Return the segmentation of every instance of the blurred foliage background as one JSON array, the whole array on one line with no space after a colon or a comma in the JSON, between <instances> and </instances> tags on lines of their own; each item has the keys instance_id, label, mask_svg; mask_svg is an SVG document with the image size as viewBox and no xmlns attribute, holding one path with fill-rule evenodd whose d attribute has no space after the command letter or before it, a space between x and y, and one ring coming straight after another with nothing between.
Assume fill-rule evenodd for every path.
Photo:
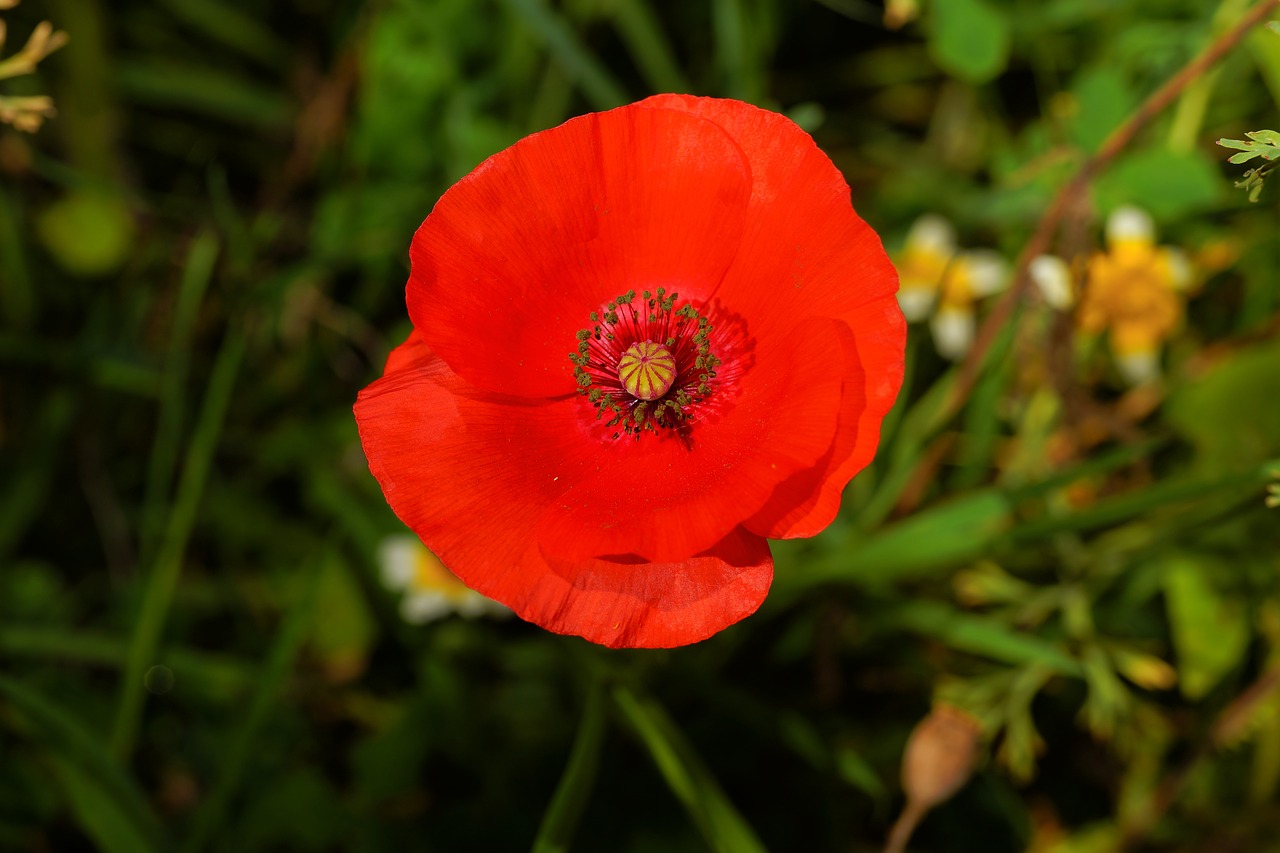
<instances>
[{"instance_id":1,"label":"blurred foliage background","mask_svg":"<svg viewBox=\"0 0 1280 853\"><path fill-rule=\"evenodd\" d=\"M52 97L56 112L34 134L0 125L0 850L301 850L556 851L880 850L901 811L922 819L910 848L922 851L1253 851L1273 849L1280 825L1280 513L1264 502L1280 455L1280 192L1267 185L1252 204L1215 139L1280 127L1280 34L1255 28L1097 174L1056 240L1060 291L1027 289L960 407L950 405L968 323L984 314L1055 193L1151 93L1253 6L1240 0L726 0L150 0L29 0L3 12L11 57L44 19L71 37L31 73L0 80L0 97ZM444 189L489 155L533 131L663 90L734 97L783 111L811 132L849 178L856 205L905 267L943 258L920 282L944 293L911 329L906 383L874 464L849 487L840 520L817 540L779 544L776 587L760 613L700 645L671 651L609 652L474 608L408 544L364 465L349 407L409 328L403 305L409 236ZM1143 226L1126 262L1105 229L1118 209ZM1102 309L1150 332L1136 349ZM961 279L979 249L991 286ZM47 117L48 103L24 101L28 125Z\"/></svg>"}]
</instances>

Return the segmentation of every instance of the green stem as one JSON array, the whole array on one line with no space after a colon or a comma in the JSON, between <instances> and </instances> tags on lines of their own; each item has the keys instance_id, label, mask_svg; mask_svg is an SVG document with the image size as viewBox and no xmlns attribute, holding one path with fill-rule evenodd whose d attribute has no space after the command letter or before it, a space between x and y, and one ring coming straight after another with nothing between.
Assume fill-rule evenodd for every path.
<instances>
[{"instance_id":1,"label":"green stem","mask_svg":"<svg viewBox=\"0 0 1280 853\"><path fill-rule=\"evenodd\" d=\"M183 847L183 851L198 851L206 848L211 835L221 824L253 753L253 746L267 716L276 705L283 683L304 640L312 620L319 578L325 562L330 557L327 548L303 582L304 590L296 598L279 632L260 676L256 693L222 765L220 776L195 819L194 826Z\"/></svg>"},{"instance_id":2,"label":"green stem","mask_svg":"<svg viewBox=\"0 0 1280 853\"><path fill-rule=\"evenodd\" d=\"M1213 69L1189 84L1178 100L1169 133L1168 144L1170 150L1183 153L1193 151L1198 143L1201 127L1220 74L1220 69ZM1223 0L1214 14L1212 28L1214 36L1223 31L1243 10L1249 0Z\"/></svg>"},{"instance_id":3,"label":"green stem","mask_svg":"<svg viewBox=\"0 0 1280 853\"><path fill-rule=\"evenodd\" d=\"M188 449L182 477L153 569L148 577L141 610L136 622L130 645L111 742L112 752L123 761L132 753L146 696L144 674L155 661L160 639L181 573L183 559L246 345L245 334L241 328L228 333L215 362L197 425Z\"/></svg>"},{"instance_id":4,"label":"green stem","mask_svg":"<svg viewBox=\"0 0 1280 853\"><path fill-rule=\"evenodd\" d=\"M544 816L532 848L533 853L567 853L596 780L602 743L606 729L605 696L602 686L596 682L588 696L576 737L565 770L551 802Z\"/></svg>"},{"instance_id":5,"label":"green stem","mask_svg":"<svg viewBox=\"0 0 1280 853\"><path fill-rule=\"evenodd\" d=\"M159 531L163 504L167 502L178 455L179 444L183 426L184 391L187 385L192 340L199 307L212 275L218 252L218 240L212 232L203 231L194 239L189 250L179 289L161 388L159 413L155 439L148 468L143 513L142 563L146 565L153 553Z\"/></svg>"}]
</instances>

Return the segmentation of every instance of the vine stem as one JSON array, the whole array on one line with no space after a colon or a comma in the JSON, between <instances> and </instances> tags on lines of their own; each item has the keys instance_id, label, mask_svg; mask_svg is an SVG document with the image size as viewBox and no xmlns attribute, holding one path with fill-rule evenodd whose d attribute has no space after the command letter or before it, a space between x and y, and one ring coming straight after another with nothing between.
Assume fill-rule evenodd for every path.
<instances>
[{"instance_id":1,"label":"vine stem","mask_svg":"<svg viewBox=\"0 0 1280 853\"><path fill-rule=\"evenodd\" d=\"M1261 0L1241 16L1236 25L1224 32L1151 95L1128 119L1108 136L1098 150L1084 162L1068 182L1061 187L1018 257L1011 286L996 304L980 327L971 350L960 368L955 385L940 422L945 424L962 408L976 384L982 365L1001 328L1007 323L1031 284L1029 268L1034 258L1048 252L1066 214L1074 208L1094 177L1131 143L1136 134L1167 108L1187 87L1220 61L1251 30L1260 24L1280 6L1280 0Z\"/></svg>"}]
</instances>

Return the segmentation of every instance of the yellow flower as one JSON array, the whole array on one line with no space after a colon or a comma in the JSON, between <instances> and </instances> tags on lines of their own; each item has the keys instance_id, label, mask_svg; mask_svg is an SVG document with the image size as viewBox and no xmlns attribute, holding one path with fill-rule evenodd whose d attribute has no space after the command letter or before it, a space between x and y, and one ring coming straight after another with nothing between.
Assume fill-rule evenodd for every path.
<instances>
[{"instance_id":1,"label":"yellow flower","mask_svg":"<svg viewBox=\"0 0 1280 853\"><path fill-rule=\"evenodd\" d=\"M401 535L385 538L379 549L379 560L383 582L388 588L404 594L401 604L401 615L408 622L420 624L436 620L455 612L470 619L481 615L506 615L510 612L507 608L469 589L454 575L414 536Z\"/></svg>"},{"instance_id":2,"label":"yellow flower","mask_svg":"<svg viewBox=\"0 0 1280 853\"><path fill-rule=\"evenodd\" d=\"M926 318L936 298L943 276L957 251L955 232L949 222L940 216L929 214L920 217L911 227L902 250L894 261L901 281L898 296L900 305L907 320L913 322Z\"/></svg>"},{"instance_id":3,"label":"yellow flower","mask_svg":"<svg viewBox=\"0 0 1280 853\"><path fill-rule=\"evenodd\" d=\"M1087 280L1078 315L1078 324L1082 331L1093 334L1108 332L1112 351L1122 374L1133 385L1154 380L1159 374L1159 349L1180 324L1183 316L1183 293L1191 280L1190 267L1184 255L1176 249L1156 245L1154 226L1147 213L1133 207L1122 207L1113 212L1106 225L1107 252L1095 254L1089 261Z\"/></svg>"},{"instance_id":4,"label":"yellow flower","mask_svg":"<svg viewBox=\"0 0 1280 853\"><path fill-rule=\"evenodd\" d=\"M903 248L896 261L900 279L899 303L907 320L913 322L926 318L937 305L930 320L931 330L939 353L950 360L958 360L966 354L972 344L976 325L974 307L977 300L999 291L1007 282L1007 266L1003 258L991 250L957 250L954 228L944 219L935 215L926 215L919 218L909 232Z\"/></svg>"}]
</instances>

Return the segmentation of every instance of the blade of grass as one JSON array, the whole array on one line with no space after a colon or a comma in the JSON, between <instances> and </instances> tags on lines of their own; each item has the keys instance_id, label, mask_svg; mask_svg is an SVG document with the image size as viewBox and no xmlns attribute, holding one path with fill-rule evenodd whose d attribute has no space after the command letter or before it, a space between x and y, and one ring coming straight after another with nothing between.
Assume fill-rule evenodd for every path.
<instances>
[{"instance_id":1,"label":"blade of grass","mask_svg":"<svg viewBox=\"0 0 1280 853\"><path fill-rule=\"evenodd\" d=\"M506 6L536 34L551 55L561 64L597 110L607 110L630 101L624 88L581 42L559 14L548 8L542 0L503 0Z\"/></svg>"},{"instance_id":2,"label":"blade of grass","mask_svg":"<svg viewBox=\"0 0 1280 853\"><path fill-rule=\"evenodd\" d=\"M303 589L296 597L276 637L258 680L257 688L248 710L229 748L219 776L193 823L193 827L182 848L193 853L207 848L214 832L221 826L253 753L254 744L268 716L276 705L285 679L307 634L313 615L320 570L331 557L331 550L326 546L305 579Z\"/></svg>"},{"instance_id":3,"label":"blade of grass","mask_svg":"<svg viewBox=\"0 0 1280 853\"><path fill-rule=\"evenodd\" d=\"M605 695L603 687L596 683L588 695L583 714L566 767L552 800L543 818L532 848L533 853L567 853L597 778L600 752L606 730Z\"/></svg>"},{"instance_id":4,"label":"blade of grass","mask_svg":"<svg viewBox=\"0 0 1280 853\"><path fill-rule=\"evenodd\" d=\"M193 32L211 41L219 42L271 67L279 66L290 54L290 46L280 39L261 23L259 17L247 15L237 9L233 3L210 0L162 0L164 6L178 19L189 26Z\"/></svg>"},{"instance_id":5,"label":"blade of grass","mask_svg":"<svg viewBox=\"0 0 1280 853\"><path fill-rule=\"evenodd\" d=\"M19 224L20 218L16 207L4 191L0 189L0 280L5 283L0 289L0 307L3 311L5 323L8 329L26 330L34 325L38 312L38 304L27 268L25 246Z\"/></svg>"},{"instance_id":6,"label":"blade of grass","mask_svg":"<svg viewBox=\"0 0 1280 853\"><path fill-rule=\"evenodd\" d=\"M987 617L962 613L941 602L920 600L906 603L885 613L881 618L884 625L897 626L936 640L953 649L1013 664L1040 664L1060 674L1074 677L1082 675L1082 666L1061 648L1033 634L1025 633Z\"/></svg>"},{"instance_id":7,"label":"blade of grass","mask_svg":"<svg viewBox=\"0 0 1280 853\"><path fill-rule=\"evenodd\" d=\"M717 65L721 75L725 93L729 97L747 101L758 95L749 66L747 55L748 51L746 26L741 0L713 0L713 22Z\"/></svg>"},{"instance_id":8,"label":"blade of grass","mask_svg":"<svg viewBox=\"0 0 1280 853\"><path fill-rule=\"evenodd\" d=\"M131 62L117 62L117 78L122 92L133 100L150 106L173 109L231 123L272 130L287 129L295 110L295 104L276 90L224 70L204 66L173 63Z\"/></svg>"},{"instance_id":9,"label":"blade of grass","mask_svg":"<svg viewBox=\"0 0 1280 853\"><path fill-rule=\"evenodd\" d=\"M60 389L51 393L36 417L37 428L33 431L35 439L24 449L18 468L10 471L0 495L0 557L7 556L22 535L47 506L55 477L59 470L58 457L63 451L66 437L76 413L76 401L67 391Z\"/></svg>"},{"instance_id":10,"label":"blade of grass","mask_svg":"<svg viewBox=\"0 0 1280 853\"><path fill-rule=\"evenodd\" d=\"M874 494L857 515L858 530L870 531L879 525L891 512L902 492L908 484L929 439L942 424L940 417L955 381L957 372L953 369L938 379L927 389L910 409L902 414L900 426L896 431L889 455L887 469Z\"/></svg>"},{"instance_id":11,"label":"blade of grass","mask_svg":"<svg viewBox=\"0 0 1280 853\"><path fill-rule=\"evenodd\" d=\"M1159 483L1140 490L1100 501L1080 511L1065 516L1044 518L1022 523L1010 532L1010 536L1014 544L1023 544L1066 531L1084 531L1113 525L1171 504L1215 496L1225 491L1241 489L1260 489L1269 479L1268 466L1250 471L1234 473L1212 479L1198 478L1183 478Z\"/></svg>"},{"instance_id":12,"label":"blade of grass","mask_svg":"<svg viewBox=\"0 0 1280 853\"><path fill-rule=\"evenodd\" d=\"M649 698L638 696L625 687L617 686L611 691L614 704L644 743L671 790L689 814L711 848L719 853L762 853L766 849L745 820L729 800L718 783L661 707Z\"/></svg>"},{"instance_id":13,"label":"blade of grass","mask_svg":"<svg viewBox=\"0 0 1280 853\"><path fill-rule=\"evenodd\" d=\"M145 797L132 780L100 745L100 737L87 729L66 710L34 690L4 675L0 675L0 696L12 704L56 745L59 757L69 762L93 779L114 804L118 814L132 829L132 835L147 841L146 850L166 849L159 823L148 806ZM0 715L0 723L6 719L6 715Z\"/></svg>"},{"instance_id":14,"label":"blade of grass","mask_svg":"<svg viewBox=\"0 0 1280 853\"><path fill-rule=\"evenodd\" d=\"M1000 399L1011 377L1014 361L1008 357L1014 339L1010 336L1001 339L993 349L994 366L984 374L975 388L972 400L964 415L965 431L964 439L960 444L957 462L961 467L949 485L951 491L962 491L981 485L990 475L1000 431Z\"/></svg>"},{"instance_id":15,"label":"blade of grass","mask_svg":"<svg viewBox=\"0 0 1280 853\"><path fill-rule=\"evenodd\" d=\"M157 427L148 468L143 509L142 561L145 565L153 554L161 523L163 505L167 503L176 465L183 426L184 391L187 385L192 340L199 307L212 276L219 249L217 237L211 231L203 231L192 241L180 281L168 351L165 359Z\"/></svg>"},{"instance_id":16,"label":"blade of grass","mask_svg":"<svg viewBox=\"0 0 1280 853\"><path fill-rule=\"evenodd\" d=\"M647 4L638 0L614 0L611 9L615 28L620 38L625 42L632 57L640 68L649 87L656 92L672 92L687 93L693 91L692 84L680 69L669 41L665 37L656 18Z\"/></svg>"},{"instance_id":17,"label":"blade of grass","mask_svg":"<svg viewBox=\"0 0 1280 853\"><path fill-rule=\"evenodd\" d=\"M0 333L0 362L51 372L75 381L86 381L105 389L146 397L158 396L161 373L153 367L118 357L89 352L85 344L76 344L28 335L12 335Z\"/></svg>"},{"instance_id":18,"label":"blade of grass","mask_svg":"<svg viewBox=\"0 0 1280 853\"><path fill-rule=\"evenodd\" d=\"M69 761L55 757L50 762L78 824L103 853L143 853L157 849L119 806L108 791L98 781Z\"/></svg>"},{"instance_id":19,"label":"blade of grass","mask_svg":"<svg viewBox=\"0 0 1280 853\"><path fill-rule=\"evenodd\" d=\"M12 658L20 657L45 661L58 661L88 666L122 667L127 657L127 642L121 637L95 632L70 632L64 628L0 625L0 652ZM173 648L166 652L169 667L186 683L202 689L211 697L234 700L246 689L250 681L248 664L228 657L217 656L187 649Z\"/></svg>"},{"instance_id":20,"label":"blade of grass","mask_svg":"<svg viewBox=\"0 0 1280 853\"><path fill-rule=\"evenodd\" d=\"M147 579L141 610L136 621L121 685L119 703L111 740L112 753L123 759L132 753L146 696L143 680L146 670L154 663L161 635L181 572L184 555L216 448L246 345L245 331L237 328L228 332L215 361L197 423L187 450L183 473L153 567Z\"/></svg>"}]
</instances>

